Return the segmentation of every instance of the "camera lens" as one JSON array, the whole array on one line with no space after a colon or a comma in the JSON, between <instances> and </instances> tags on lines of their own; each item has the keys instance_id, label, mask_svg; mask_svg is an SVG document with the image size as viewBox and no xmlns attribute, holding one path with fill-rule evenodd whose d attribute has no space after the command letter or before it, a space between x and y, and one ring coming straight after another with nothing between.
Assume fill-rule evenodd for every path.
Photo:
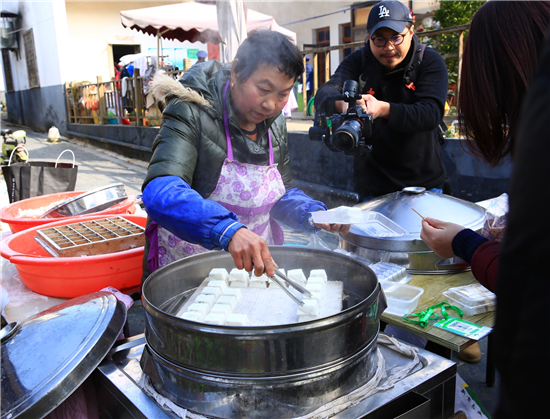
<instances>
[{"instance_id":1,"label":"camera lens","mask_svg":"<svg viewBox=\"0 0 550 419\"><path fill-rule=\"evenodd\" d=\"M344 122L333 134L333 143L336 148L344 152L349 152L353 150L357 145L361 137L362 129L362 125L358 120L354 119L349 119Z\"/></svg>"}]
</instances>

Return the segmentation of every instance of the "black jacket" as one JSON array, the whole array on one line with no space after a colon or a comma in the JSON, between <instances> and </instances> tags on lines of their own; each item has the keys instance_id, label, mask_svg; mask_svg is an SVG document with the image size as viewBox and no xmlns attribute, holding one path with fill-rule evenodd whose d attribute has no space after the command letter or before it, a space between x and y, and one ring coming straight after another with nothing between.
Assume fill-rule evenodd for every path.
<instances>
[{"instance_id":1,"label":"black jacket","mask_svg":"<svg viewBox=\"0 0 550 419\"><path fill-rule=\"evenodd\" d=\"M501 248L497 288L498 306L493 342L496 364L501 376L499 404L494 418L539 418L548 417L548 383L537 385L530 384L550 375L550 363L547 358L550 341L547 312L550 301L550 272L546 262L550 253L550 224L541 215L547 213L548 201L546 186L549 180L550 144L548 140L548 123L550 116L550 31L545 44L539 56L538 68L523 103L520 125L516 139L513 160L514 168L509 187L509 212L507 216L507 229Z\"/></svg>"},{"instance_id":2,"label":"black jacket","mask_svg":"<svg viewBox=\"0 0 550 419\"><path fill-rule=\"evenodd\" d=\"M391 103L391 114L389 119L377 118L373 124L373 135L366 141L374 146L371 152L354 158L354 178L355 190L361 198L381 195L397 191L408 186L422 186L428 188L442 188L445 177L445 173L439 141L438 126L442 119L448 88L448 74L443 58L431 48L426 48L420 65L416 51L419 47L418 38L414 35L410 50L403 62L394 70L387 72L371 53L369 45L348 56L339 66L332 78L319 89L315 98L315 106L317 110L326 110L329 116L334 113L333 103L325 103L322 109L318 107L326 97L341 93L345 80L354 80L359 82L362 93L371 93L376 99ZM407 75L411 76L410 67L414 67L414 90L407 87Z\"/></svg>"}]
</instances>

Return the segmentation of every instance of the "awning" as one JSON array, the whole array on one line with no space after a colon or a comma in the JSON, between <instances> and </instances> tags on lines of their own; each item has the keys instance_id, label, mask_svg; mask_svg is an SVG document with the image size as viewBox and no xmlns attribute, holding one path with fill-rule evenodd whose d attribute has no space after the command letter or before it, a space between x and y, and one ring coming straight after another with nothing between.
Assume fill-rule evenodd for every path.
<instances>
[{"instance_id":1,"label":"awning","mask_svg":"<svg viewBox=\"0 0 550 419\"><path fill-rule=\"evenodd\" d=\"M219 44L221 39L218 29L216 4L205 4L193 2L175 4L124 11L120 12L122 25L154 36L159 36L163 39L194 42ZM278 25L273 17L248 9L247 14L247 33L260 29L278 31L290 37L296 44L296 34Z\"/></svg>"}]
</instances>

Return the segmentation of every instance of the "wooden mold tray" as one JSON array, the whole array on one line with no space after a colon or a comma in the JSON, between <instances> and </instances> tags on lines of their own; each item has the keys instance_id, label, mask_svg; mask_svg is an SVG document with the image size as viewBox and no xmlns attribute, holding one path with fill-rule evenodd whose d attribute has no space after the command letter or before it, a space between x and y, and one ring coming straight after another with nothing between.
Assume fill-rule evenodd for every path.
<instances>
[{"instance_id":1,"label":"wooden mold tray","mask_svg":"<svg viewBox=\"0 0 550 419\"><path fill-rule=\"evenodd\" d=\"M37 230L36 241L49 253L55 257L70 257L89 256L113 253L144 246L145 242L144 228L121 217L110 217L108 218L100 219Z\"/></svg>"}]
</instances>

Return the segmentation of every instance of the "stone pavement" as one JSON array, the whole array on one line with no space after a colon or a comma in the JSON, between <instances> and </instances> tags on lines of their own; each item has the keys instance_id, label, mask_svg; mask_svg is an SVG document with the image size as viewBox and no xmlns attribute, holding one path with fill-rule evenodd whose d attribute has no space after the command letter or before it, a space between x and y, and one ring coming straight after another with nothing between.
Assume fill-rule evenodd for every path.
<instances>
[{"instance_id":1,"label":"stone pavement","mask_svg":"<svg viewBox=\"0 0 550 419\"><path fill-rule=\"evenodd\" d=\"M46 134L38 133L24 127L27 132L27 146L31 160L45 160L54 161L63 150L69 149L74 152L77 166L79 166L76 190L85 191L118 182L124 183L128 193L137 195L141 193L141 185L147 170L147 163L140 160L130 159L112 152L93 147L75 139L63 139L57 143L48 143ZM486 386L484 382L485 378L487 339L480 341L483 355L482 360L479 364L472 365L462 362L454 352L451 359L458 363L458 370L461 377L473 390L491 415L495 412L498 397L499 379L498 373L495 386L490 388ZM310 242L310 237L302 233L293 232L285 228L285 236L289 244L306 245ZM323 232L318 235L331 249L337 248L338 236ZM8 204L4 181L2 176L0 188L0 208ZM300 125L293 128L307 130L311 125L311 121L294 121ZM69 153L65 153L60 161L66 162L72 159ZM2 121L2 128L22 129L20 127L13 127ZM6 232L5 225L1 232Z\"/></svg>"}]
</instances>

